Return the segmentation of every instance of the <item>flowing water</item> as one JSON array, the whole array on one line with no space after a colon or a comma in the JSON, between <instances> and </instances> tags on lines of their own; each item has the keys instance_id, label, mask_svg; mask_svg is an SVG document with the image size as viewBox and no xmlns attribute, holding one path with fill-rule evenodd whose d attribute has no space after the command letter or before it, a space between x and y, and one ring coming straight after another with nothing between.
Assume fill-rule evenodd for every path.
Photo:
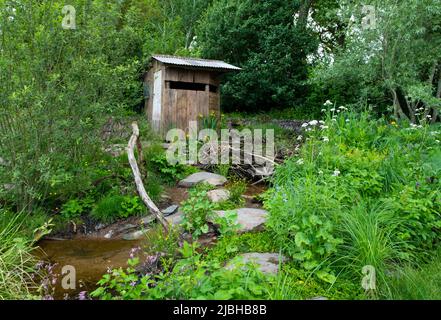
<instances>
[{"instance_id":1,"label":"flowing water","mask_svg":"<svg viewBox=\"0 0 441 320\"><path fill-rule=\"evenodd\" d=\"M86 291L93 291L97 287L96 283L106 273L108 268L113 268L126 267L131 249L141 244L141 241L110 240L90 239L82 240L66 240L60 241L44 240L39 243L38 255L40 259L56 264L54 272L61 275L61 270L63 266L74 266L76 273L76 288L72 290L64 290L61 286L61 280L59 279L55 288L55 299L62 299L66 293L71 298L75 298L79 292Z\"/></svg>"}]
</instances>

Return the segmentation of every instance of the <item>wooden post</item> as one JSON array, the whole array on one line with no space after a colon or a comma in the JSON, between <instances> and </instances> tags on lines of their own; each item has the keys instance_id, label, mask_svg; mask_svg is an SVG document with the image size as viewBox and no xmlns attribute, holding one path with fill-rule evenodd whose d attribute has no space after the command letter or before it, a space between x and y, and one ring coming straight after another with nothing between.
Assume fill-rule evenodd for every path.
<instances>
[{"instance_id":1,"label":"wooden post","mask_svg":"<svg viewBox=\"0 0 441 320\"><path fill-rule=\"evenodd\" d=\"M134 150L138 144L139 136L139 128L136 122L132 122L132 127L133 133L129 141L127 149L128 159L134 175L136 187L139 195L141 199L151 213L155 215L157 219L162 225L167 233L169 230L169 223L164 217L162 213L148 195L143 184L141 174L135 157Z\"/></svg>"}]
</instances>

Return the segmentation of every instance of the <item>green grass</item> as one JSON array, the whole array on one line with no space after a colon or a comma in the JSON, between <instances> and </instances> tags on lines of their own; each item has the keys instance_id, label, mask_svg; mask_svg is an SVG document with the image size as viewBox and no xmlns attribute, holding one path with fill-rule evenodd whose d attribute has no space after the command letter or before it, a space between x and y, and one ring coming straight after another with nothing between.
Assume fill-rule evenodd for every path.
<instances>
[{"instance_id":1,"label":"green grass","mask_svg":"<svg viewBox=\"0 0 441 320\"><path fill-rule=\"evenodd\" d=\"M401 243L397 243L393 235L399 220L393 216L393 212L389 210L381 204L370 205L362 202L348 211L342 211L340 229L343 235L344 242L339 249L337 262L343 270L349 274L349 278L353 277L354 281L358 281L363 278L362 271L364 267L369 266L375 267L376 289L380 292L387 293L390 291L387 274L400 260L401 255L400 248Z\"/></svg>"},{"instance_id":2,"label":"green grass","mask_svg":"<svg viewBox=\"0 0 441 320\"><path fill-rule=\"evenodd\" d=\"M432 261L417 268L410 266L405 266L399 269L395 274L395 276L390 278L390 291L386 298L397 300L441 300L441 250L438 250L435 255Z\"/></svg>"},{"instance_id":3,"label":"green grass","mask_svg":"<svg viewBox=\"0 0 441 320\"><path fill-rule=\"evenodd\" d=\"M91 217L96 220L101 222L108 223L112 223L116 221L119 217L122 209L122 205L124 201L124 197L120 195L108 195L102 199L96 204L91 213Z\"/></svg>"},{"instance_id":4,"label":"green grass","mask_svg":"<svg viewBox=\"0 0 441 320\"><path fill-rule=\"evenodd\" d=\"M37 288L32 276L36 261L31 253L33 249L31 241L26 238L20 231L21 227L20 221L23 218L20 213L13 216L0 209L0 223L1 227L0 232L0 300L31 299L36 298L31 292Z\"/></svg>"}]
</instances>

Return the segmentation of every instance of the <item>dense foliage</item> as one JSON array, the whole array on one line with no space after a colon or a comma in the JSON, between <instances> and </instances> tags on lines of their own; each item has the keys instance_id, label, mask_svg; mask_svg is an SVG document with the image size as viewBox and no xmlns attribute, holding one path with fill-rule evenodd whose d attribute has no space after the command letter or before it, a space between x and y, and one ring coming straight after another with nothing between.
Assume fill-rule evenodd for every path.
<instances>
[{"instance_id":1,"label":"dense foliage","mask_svg":"<svg viewBox=\"0 0 441 320\"><path fill-rule=\"evenodd\" d=\"M300 1L256 1L222 0L214 3L206 13L199 27L198 40L199 49L203 57L210 58L223 59L243 68L242 72L229 76L223 88L223 104L226 109L232 111L237 110L246 111L278 107L293 106L302 102L306 98L307 55L315 51L317 43L315 38L303 23L294 21L294 13L300 8Z\"/></svg>"},{"instance_id":2,"label":"dense foliage","mask_svg":"<svg viewBox=\"0 0 441 320\"><path fill-rule=\"evenodd\" d=\"M188 200L181 202L182 228L167 232L155 225L146 234L146 246L131 251L128 268L108 270L91 296L103 299L309 299L320 296L336 299L383 298L438 299L441 286L438 272L441 261L439 250L441 226L441 129L438 122L441 103L441 5L439 0L373 0L367 5L348 0L125 0L103 1L81 0L64 1L0 0L0 299L52 298L52 267L35 261L33 247L49 232L62 236L82 230L96 230L116 224L147 213L137 193L125 150L132 120L140 124L144 162L139 163L148 194L155 203L168 202L163 190L175 187L177 181L201 169L191 166L168 163L161 139L149 129L143 108L147 94L142 82L153 52L224 60L243 69L225 76L222 88L222 110L236 112L217 119L214 113L200 120L203 128L235 127L275 130L277 155L284 158L269 183L267 192L257 198L243 197L248 185L230 164L206 167L228 177L229 199L215 204L209 198L210 185L199 185L189 190ZM237 209L249 204L261 201L270 213L265 232L237 234ZM231 270L225 265L238 254L263 251L286 256L276 275L263 274L256 265L241 265ZM377 289L359 286L367 266L375 269ZM227 210L223 218L216 217L214 210ZM199 246L203 240L211 239L210 247ZM277 119L310 119L306 121L273 121Z\"/></svg>"},{"instance_id":3,"label":"dense foliage","mask_svg":"<svg viewBox=\"0 0 441 320\"><path fill-rule=\"evenodd\" d=\"M403 262L417 263L428 258L441 239L439 235L441 226L440 205L441 190L439 176L441 171L440 132L433 127L388 123L383 119L373 120L367 112L356 114L346 112L344 107L328 109L325 121L312 121L306 124L306 141L298 155L288 160L278 169L274 178L274 188L267 193L266 207L272 212L269 227L275 236L276 242L306 270L313 272L320 278L331 283L335 281L335 275L343 270L355 277L360 277L362 268L367 265L374 266L382 286L381 290L387 290L386 274Z\"/></svg>"}]
</instances>

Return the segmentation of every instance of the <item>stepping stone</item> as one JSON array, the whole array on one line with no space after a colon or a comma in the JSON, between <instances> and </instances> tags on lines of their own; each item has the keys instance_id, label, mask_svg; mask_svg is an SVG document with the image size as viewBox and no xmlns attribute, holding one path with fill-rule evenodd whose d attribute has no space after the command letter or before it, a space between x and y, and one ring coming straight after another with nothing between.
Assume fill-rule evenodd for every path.
<instances>
[{"instance_id":1,"label":"stepping stone","mask_svg":"<svg viewBox=\"0 0 441 320\"><path fill-rule=\"evenodd\" d=\"M242 233L254 231L259 231L263 229L267 219L269 213L265 210L261 209L249 208L243 208L239 209L226 211L213 211L220 217L224 217L227 212L236 211L237 213L237 223L240 225L237 231L238 233ZM210 221L208 222L214 223L214 221Z\"/></svg>"},{"instance_id":2,"label":"stepping stone","mask_svg":"<svg viewBox=\"0 0 441 320\"><path fill-rule=\"evenodd\" d=\"M279 269L279 264L286 262L288 258L281 256L277 253L246 253L237 256L234 258L227 264L226 269L231 270L235 268L239 265L242 265L250 263L256 264L259 270L265 274L269 274L276 275Z\"/></svg>"},{"instance_id":3,"label":"stepping stone","mask_svg":"<svg viewBox=\"0 0 441 320\"><path fill-rule=\"evenodd\" d=\"M155 221L156 217L152 215L151 215L141 218L139 223L142 225L147 225Z\"/></svg>"},{"instance_id":4,"label":"stepping stone","mask_svg":"<svg viewBox=\"0 0 441 320\"><path fill-rule=\"evenodd\" d=\"M145 233L144 231L136 231L134 232L133 232L123 235L123 237L122 237L124 240L131 241L142 239L144 237Z\"/></svg>"},{"instance_id":5,"label":"stepping stone","mask_svg":"<svg viewBox=\"0 0 441 320\"><path fill-rule=\"evenodd\" d=\"M111 239L114 233L114 230L110 230L105 236L104 234L104 238L109 239Z\"/></svg>"},{"instance_id":6,"label":"stepping stone","mask_svg":"<svg viewBox=\"0 0 441 320\"><path fill-rule=\"evenodd\" d=\"M169 223L170 225L175 226L176 226L181 224L184 216L184 212L180 211L178 211L178 212L172 215L168 216L165 218Z\"/></svg>"},{"instance_id":7,"label":"stepping stone","mask_svg":"<svg viewBox=\"0 0 441 320\"><path fill-rule=\"evenodd\" d=\"M208 198L213 202L216 203L226 201L230 198L230 193L228 190L224 189L218 189L216 190L212 190L207 193Z\"/></svg>"},{"instance_id":8,"label":"stepping stone","mask_svg":"<svg viewBox=\"0 0 441 320\"><path fill-rule=\"evenodd\" d=\"M177 211L179 207L178 205L173 205L163 210L162 211L163 215L166 216L167 216L171 215Z\"/></svg>"},{"instance_id":9,"label":"stepping stone","mask_svg":"<svg viewBox=\"0 0 441 320\"><path fill-rule=\"evenodd\" d=\"M119 234L120 233L133 229L137 228L137 226L132 224L125 224L125 225L118 229Z\"/></svg>"},{"instance_id":10,"label":"stepping stone","mask_svg":"<svg viewBox=\"0 0 441 320\"><path fill-rule=\"evenodd\" d=\"M95 226L95 230L98 231L107 227L107 225L103 223L100 223Z\"/></svg>"},{"instance_id":11,"label":"stepping stone","mask_svg":"<svg viewBox=\"0 0 441 320\"><path fill-rule=\"evenodd\" d=\"M224 185L227 181L227 180L224 176L212 173L206 172L197 172L199 173L195 173L180 181L178 185L181 187L188 188L192 187L200 183L207 183L213 186L220 186Z\"/></svg>"}]
</instances>

